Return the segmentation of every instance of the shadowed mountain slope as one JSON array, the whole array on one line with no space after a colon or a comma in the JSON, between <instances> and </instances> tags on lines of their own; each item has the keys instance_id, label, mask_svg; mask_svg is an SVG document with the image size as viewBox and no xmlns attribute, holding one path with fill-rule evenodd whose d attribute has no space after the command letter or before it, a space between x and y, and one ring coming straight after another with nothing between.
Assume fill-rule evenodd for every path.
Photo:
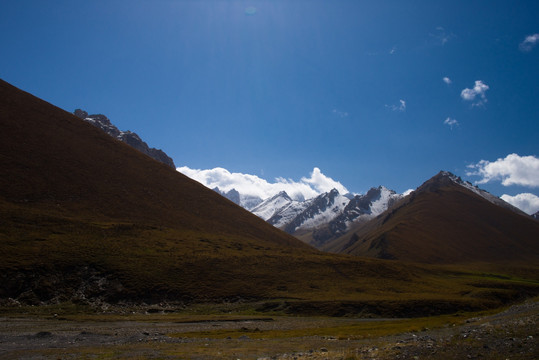
<instances>
[{"instance_id":1,"label":"shadowed mountain slope","mask_svg":"<svg viewBox=\"0 0 539 360\"><path fill-rule=\"evenodd\" d=\"M2 82L0 86L2 130L0 134L1 157L0 166L6 173L0 179L0 199L23 206L46 210L48 214L83 217L102 220L114 219L202 232L248 235L262 243L299 248L307 248L302 243L274 228L191 179L111 138L98 129L68 113Z\"/></svg>"},{"instance_id":2,"label":"shadowed mountain slope","mask_svg":"<svg viewBox=\"0 0 539 360\"><path fill-rule=\"evenodd\" d=\"M200 297L203 290L208 297L234 294L235 288L206 290L204 284L220 266L223 273L213 279L220 282L242 268L239 262L232 267L225 261L240 256L280 255L294 252L298 254L317 254L315 250L289 235L279 230L212 191L165 165L137 151L71 114L49 104L0 80L0 166L2 173L0 180L0 241L2 284L0 297L18 295L32 288L44 286L37 298L43 299L52 296L69 281L82 277L98 277L104 274L122 282L124 296L150 296L164 291L187 297ZM31 281L50 274L56 274L46 281L47 287ZM261 289L253 289L252 295L262 295ZM207 256L207 264L201 256Z\"/></svg>"},{"instance_id":3,"label":"shadowed mountain slope","mask_svg":"<svg viewBox=\"0 0 539 360\"><path fill-rule=\"evenodd\" d=\"M381 215L329 244L324 248L329 251L364 256L428 263L517 262L529 262L537 264L539 260L539 224L530 217L509 205L501 206L503 202L489 194L462 182L452 174L441 172L421 186L409 196L405 198Z\"/></svg>"}]
</instances>

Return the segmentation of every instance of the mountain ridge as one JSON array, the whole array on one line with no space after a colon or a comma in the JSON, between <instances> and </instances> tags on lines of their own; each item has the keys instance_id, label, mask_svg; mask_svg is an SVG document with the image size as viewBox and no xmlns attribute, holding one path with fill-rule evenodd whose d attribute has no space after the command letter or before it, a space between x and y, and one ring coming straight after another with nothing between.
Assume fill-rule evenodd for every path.
<instances>
[{"instance_id":1,"label":"mountain ridge","mask_svg":"<svg viewBox=\"0 0 539 360\"><path fill-rule=\"evenodd\" d=\"M85 111L80 109L76 109L73 114L83 120L99 128L111 136L126 143L141 152L175 169L176 167L172 158L168 156L165 152L159 149L149 147L147 143L142 140L138 134L130 131L121 131L114 125L111 122L105 115L99 114L90 115Z\"/></svg>"},{"instance_id":2,"label":"mountain ridge","mask_svg":"<svg viewBox=\"0 0 539 360\"><path fill-rule=\"evenodd\" d=\"M356 222L365 222L384 211L394 202L404 196L382 186L370 189L366 194L341 194L335 189L321 194L313 198L302 201L293 200L284 190L264 200L254 207L248 210L278 228L318 248L322 246L328 241L343 233ZM228 194L220 193L228 198Z\"/></svg>"}]
</instances>

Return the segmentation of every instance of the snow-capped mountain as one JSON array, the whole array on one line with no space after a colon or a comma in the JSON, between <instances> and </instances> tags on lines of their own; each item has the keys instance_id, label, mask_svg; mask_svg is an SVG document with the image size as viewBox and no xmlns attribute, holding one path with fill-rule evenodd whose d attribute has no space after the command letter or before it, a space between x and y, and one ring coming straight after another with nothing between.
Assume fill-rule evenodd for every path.
<instances>
[{"instance_id":1,"label":"snow-capped mountain","mask_svg":"<svg viewBox=\"0 0 539 360\"><path fill-rule=\"evenodd\" d=\"M383 186L370 189L366 194L360 195L355 195L349 202L340 214L330 221L324 226L320 226L312 232L312 244L316 246L321 246L330 240L339 237L348 231L353 224L357 224L365 222L377 216L385 211L397 201L405 196L400 194Z\"/></svg>"},{"instance_id":2,"label":"snow-capped mountain","mask_svg":"<svg viewBox=\"0 0 539 360\"><path fill-rule=\"evenodd\" d=\"M314 229L329 222L341 213L350 201L350 199L342 195L335 189L322 194L308 202L307 206L301 211L290 221L280 228L291 234L298 232L299 230Z\"/></svg>"},{"instance_id":3,"label":"snow-capped mountain","mask_svg":"<svg viewBox=\"0 0 539 360\"><path fill-rule=\"evenodd\" d=\"M250 210L253 213L266 221L270 219L274 216L278 214L284 209L294 202L288 195L285 191L282 191L277 194L265 200Z\"/></svg>"},{"instance_id":4,"label":"snow-capped mountain","mask_svg":"<svg viewBox=\"0 0 539 360\"><path fill-rule=\"evenodd\" d=\"M321 246L326 242L345 233L352 224L371 219L384 211L403 196L382 186L370 189L365 195L342 195L335 189L311 199L303 201L293 200L287 193L283 191L265 200L249 211L279 228L293 235L299 236L304 240L316 246Z\"/></svg>"},{"instance_id":5,"label":"snow-capped mountain","mask_svg":"<svg viewBox=\"0 0 539 360\"><path fill-rule=\"evenodd\" d=\"M236 189L232 189L227 192L221 191L217 186L213 190L223 196L235 203L250 211L258 205L264 200L259 197L251 195L247 195L239 193Z\"/></svg>"},{"instance_id":6,"label":"snow-capped mountain","mask_svg":"<svg viewBox=\"0 0 539 360\"><path fill-rule=\"evenodd\" d=\"M379 186L359 195L341 194L335 189L307 200L294 200L284 190L262 201L259 197L249 196L244 195L234 189L224 192L216 188L214 190L273 225L287 232L316 247L322 247L331 240L339 238L354 228L373 219L387 210L405 196L383 186ZM442 171L434 178L426 182L416 190L441 184L451 182L467 189L496 205L507 208L520 214L524 214L522 211L486 191L479 188L449 172Z\"/></svg>"},{"instance_id":7,"label":"snow-capped mountain","mask_svg":"<svg viewBox=\"0 0 539 360\"><path fill-rule=\"evenodd\" d=\"M172 159L166 153L159 149L151 148L135 133L130 131L121 131L114 125L111 122L106 116L101 114L89 115L87 112L80 109L76 109L73 114L78 117L99 128L111 136L126 143L141 152L175 169L175 165Z\"/></svg>"}]
</instances>

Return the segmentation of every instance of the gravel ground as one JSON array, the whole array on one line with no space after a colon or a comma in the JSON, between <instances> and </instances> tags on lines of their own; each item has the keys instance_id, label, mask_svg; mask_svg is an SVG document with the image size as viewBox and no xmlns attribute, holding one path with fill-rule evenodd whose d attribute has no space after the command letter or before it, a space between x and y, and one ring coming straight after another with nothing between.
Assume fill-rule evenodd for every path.
<instances>
[{"instance_id":1,"label":"gravel ground","mask_svg":"<svg viewBox=\"0 0 539 360\"><path fill-rule=\"evenodd\" d=\"M285 339L258 339L248 334L232 339L193 338L168 335L174 333L209 331L220 329L234 329L283 330L344 325L359 321L354 319L316 318L276 318L274 322L267 319L227 320L203 322L139 321L88 321L78 322L56 318L40 319L25 317L0 317L0 359L118 359L122 358L155 359L210 359L214 358L247 359L464 359L539 359L539 332L537 324L539 319L539 302L528 302L491 316L466 320L466 324L365 340L342 340L330 337L313 336Z\"/></svg>"}]
</instances>

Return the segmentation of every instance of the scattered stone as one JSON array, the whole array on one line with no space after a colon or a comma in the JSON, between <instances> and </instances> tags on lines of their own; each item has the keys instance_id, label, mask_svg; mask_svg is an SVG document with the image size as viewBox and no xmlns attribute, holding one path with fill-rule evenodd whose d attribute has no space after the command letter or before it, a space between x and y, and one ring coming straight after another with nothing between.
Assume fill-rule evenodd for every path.
<instances>
[{"instance_id":1,"label":"scattered stone","mask_svg":"<svg viewBox=\"0 0 539 360\"><path fill-rule=\"evenodd\" d=\"M39 331L41 332L37 332L34 336L36 338L46 338L51 337L54 335L50 332L46 331Z\"/></svg>"}]
</instances>

